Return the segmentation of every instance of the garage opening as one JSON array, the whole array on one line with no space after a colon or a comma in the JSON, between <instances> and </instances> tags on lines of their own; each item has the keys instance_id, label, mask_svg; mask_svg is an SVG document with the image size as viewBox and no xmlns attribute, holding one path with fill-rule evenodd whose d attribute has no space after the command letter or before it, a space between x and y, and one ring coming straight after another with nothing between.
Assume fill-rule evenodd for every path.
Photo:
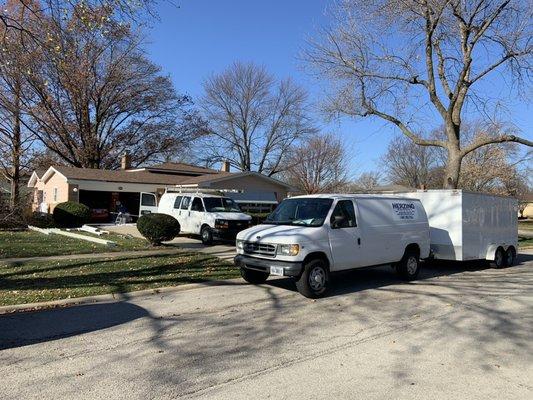
<instances>
[{"instance_id":1,"label":"garage opening","mask_svg":"<svg viewBox=\"0 0 533 400\"><path fill-rule=\"evenodd\" d=\"M140 193L136 192L109 192L101 191L79 190L79 202L85 205L91 209L91 218L90 222L95 223L105 223L114 222L120 210L131 215L134 222L138 218L139 212Z\"/></svg>"}]
</instances>

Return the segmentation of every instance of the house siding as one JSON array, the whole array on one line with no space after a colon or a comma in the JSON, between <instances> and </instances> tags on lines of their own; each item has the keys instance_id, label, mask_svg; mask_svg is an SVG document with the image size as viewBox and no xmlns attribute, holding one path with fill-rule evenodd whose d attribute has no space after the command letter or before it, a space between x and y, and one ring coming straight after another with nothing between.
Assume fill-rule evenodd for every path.
<instances>
[{"instance_id":1,"label":"house siding","mask_svg":"<svg viewBox=\"0 0 533 400\"><path fill-rule=\"evenodd\" d=\"M71 191L67 182L64 177L56 173L51 176L45 183L41 179L36 183L32 206L33 211L36 211L40 209L40 205L38 191L42 191L43 194L42 199L43 203L47 204L47 212L52 213L56 205L62 202L68 201L70 196ZM54 197L54 189L58 189L56 194Z\"/></svg>"},{"instance_id":2,"label":"house siding","mask_svg":"<svg viewBox=\"0 0 533 400\"><path fill-rule=\"evenodd\" d=\"M274 192L278 202L280 202L287 197L287 190L284 186L275 184L275 183L251 175L249 176L244 176L236 177L233 179L227 179L211 183L210 188L219 189L230 189L248 191L263 191Z\"/></svg>"}]
</instances>

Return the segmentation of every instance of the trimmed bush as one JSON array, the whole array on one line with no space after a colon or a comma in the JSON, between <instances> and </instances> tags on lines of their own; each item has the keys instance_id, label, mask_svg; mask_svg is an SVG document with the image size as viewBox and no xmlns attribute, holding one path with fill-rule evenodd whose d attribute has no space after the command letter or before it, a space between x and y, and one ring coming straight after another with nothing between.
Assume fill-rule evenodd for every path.
<instances>
[{"instance_id":1,"label":"trimmed bush","mask_svg":"<svg viewBox=\"0 0 533 400\"><path fill-rule=\"evenodd\" d=\"M167 214L151 213L140 216L137 222L137 228L141 234L151 243L155 246L161 245L162 242L174 239L180 233L180 223L173 217Z\"/></svg>"},{"instance_id":2,"label":"trimmed bush","mask_svg":"<svg viewBox=\"0 0 533 400\"><path fill-rule=\"evenodd\" d=\"M90 218L91 214L90 209L86 206L82 204L74 202L64 202L58 204L54 209L53 213L53 217L56 224L61 227L79 227L88 222Z\"/></svg>"},{"instance_id":3,"label":"trimmed bush","mask_svg":"<svg viewBox=\"0 0 533 400\"><path fill-rule=\"evenodd\" d=\"M51 214L38 212L34 212L30 218L28 222L28 225L34 226L40 228L46 229L47 228L55 228L56 226L53 216Z\"/></svg>"},{"instance_id":4,"label":"trimmed bush","mask_svg":"<svg viewBox=\"0 0 533 400\"><path fill-rule=\"evenodd\" d=\"M257 225L262 224L265 220L270 214L271 213L248 213L252 218L251 224L253 225Z\"/></svg>"}]
</instances>

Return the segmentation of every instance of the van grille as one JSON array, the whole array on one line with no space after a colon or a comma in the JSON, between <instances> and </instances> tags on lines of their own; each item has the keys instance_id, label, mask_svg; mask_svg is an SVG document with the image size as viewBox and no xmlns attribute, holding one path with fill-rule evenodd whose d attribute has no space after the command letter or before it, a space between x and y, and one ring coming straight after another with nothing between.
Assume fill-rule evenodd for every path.
<instances>
[{"instance_id":1,"label":"van grille","mask_svg":"<svg viewBox=\"0 0 533 400\"><path fill-rule=\"evenodd\" d=\"M250 254L258 254L275 257L276 253L276 246L271 244L267 244L254 242L245 242L243 245L243 249L245 253Z\"/></svg>"}]
</instances>

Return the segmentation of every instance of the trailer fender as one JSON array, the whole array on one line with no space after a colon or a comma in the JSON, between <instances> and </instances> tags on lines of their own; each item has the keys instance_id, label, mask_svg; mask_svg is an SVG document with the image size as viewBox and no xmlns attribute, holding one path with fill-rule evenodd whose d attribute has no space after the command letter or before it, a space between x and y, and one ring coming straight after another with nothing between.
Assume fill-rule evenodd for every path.
<instances>
[{"instance_id":1,"label":"trailer fender","mask_svg":"<svg viewBox=\"0 0 533 400\"><path fill-rule=\"evenodd\" d=\"M488 246L485 257L486 260L494 261L495 259L496 250L500 247L504 247L504 246L497 244L492 244Z\"/></svg>"}]
</instances>

